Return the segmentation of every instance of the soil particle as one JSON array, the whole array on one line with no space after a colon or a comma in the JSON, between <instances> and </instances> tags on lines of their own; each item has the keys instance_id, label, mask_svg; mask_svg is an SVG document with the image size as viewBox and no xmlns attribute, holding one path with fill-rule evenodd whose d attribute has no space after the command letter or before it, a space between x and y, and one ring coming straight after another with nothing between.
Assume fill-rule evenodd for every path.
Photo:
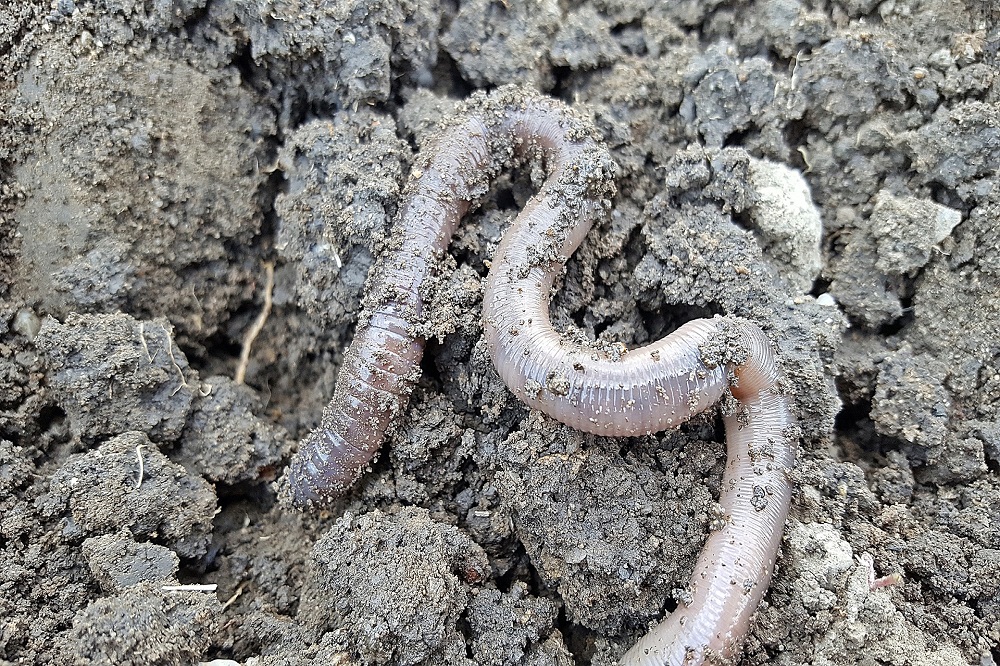
<instances>
[{"instance_id":1,"label":"soil particle","mask_svg":"<svg viewBox=\"0 0 1000 666\"><path fill-rule=\"evenodd\" d=\"M869 230L861 230L854 233L844 249L836 266L829 292L843 308L853 321L872 329L877 329L882 326L893 324L903 316L902 296L910 296L910 285L897 276L890 276L877 269L878 258L876 242Z\"/></svg>"},{"instance_id":2,"label":"soil particle","mask_svg":"<svg viewBox=\"0 0 1000 666\"><path fill-rule=\"evenodd\" d=\"M67 263L51 272L52 287L83 311L98 311L111 312L124 306L136 276L136 267L128 261L128 246L111 237L100 240L85 254L69 259Z\"/></svg>"},{"instance_id":3,"label":"soil particle","mask_svg":"<svg viewBox=\"0 0 1000 666\"><path fill-rule=\"evenodd\" d=\"M790 87L782 117L808 130L796 148L808 171L816 175L810 181L816 202L827 209L827 216L839 206L863 206L879 188L884 174L903 169L906 158L894 148L894 134L907 130L905 114L878 113L878 109L904 105L906 98L905 92L911 79L897 50L884 41L848 35L835 37L813 52L796 59L789 83Z\"/></svg>"},{"instance_id":4,"label":"soil particle","mask_svg":"<svg viewBox=\"0 0 1000 666\"><path fill-rule=\"evenodd\" d=\"M664 437L661 450L652 441L620 455L592 445L594 439L530 414L516 431L495 451L497 470L494 482L502 505L513 521L515 531L546 586L559 592L570 621L609 634L640 625L657 615L674 588L684 587L686 574L673 563L695 557L698 547L694 535L702 532L707 524L711 499L707 489L693 480L704 475L721 473L720 452L713 446L700 446L694 438L678 432ZM585 498L592 496L603 497L602 511L593 511ZM674 516L667 524L661 520L663 515Z\"/></svg>"},{"instance_id":5,"label":"soil particle","mask_svg":"<svg viewBox=\"0 0 1000 666\"><path fill-rule=\"evenodd\" d=\"M873 666L877 664L939 666L964 663L959 650L949 642L933 639L901 613L896 606L899 592L892 586L872 590L871 583L876 577L872 555L864 553L855 559L851 546L828 526L820 524L797 524L785 536L791 552L797 552L791 578L796 581L789 604L807 630L816 634L817 640L811 660L832 666ZM774 664L800 664L806 658L794 649L780 653ZM791 633L801 630L795 627Z\"/></svg>"},{"instance_id":6,"label":"soil particle","mask_svg":"<svg viewBox=\"0 0 1000 666\"><path fill-rule=\"evenodd\" d=\"M287 181L286 191L276 198L275 208L280 220L275 247L281 257L296 267L295 299L320 323L331 328L342 327L357 317L361 291L374 257L382 248L399 196L404 164L409 160L410 150L397 136L396 124L392 117L365 109L353 114L341 113L329 121L313 121L297 129L287 138L279 155L278 165L284 170Z\"/></svg>"},{"instance_id":7,"label":"soil particle","mask_svg":"<svg viewBox=\"0 0 1000 666\"><path fill-rule=\"evenodd\" d=\"M873 115L880 104L901 104L905 101L904 94L909 78L898 54L890 46L877 41L839 37L827 42L807 58L798 63L796 92L807 109L806 120L812 121L816 129L832 140L849 128L857 128Z\"/></svg>"},{"instance_id":8,"label":"soil particle","mask_svg":"<svg viewBox=\"0 0 1000 666\"><path fill-rule=\"evenodd\" d=\"M532 596L523 582L516 582L508 593L488 588L477 589L469 603L466 614L473 636L471 643L471 655L474 663L484 666L513 666L517 664L548 664L568 666L574 662L562 643L560 632L553 630L559 609L551 600Z\"/></svg>"},{"instance_id":9,"label":"soil particle","mask_svg":"<svg viewBox=\"0 0 1000 666\"><path fill-rule=\"evenodd\" d=\"M969 572L970 579L978 586L979 598L976 609L978 614L982 617L1000 617L1000 550L984 548L977 551L972 560Z\"/></svg>"},{"instance_id":10,"label":"soil particle","mask_svg":"<svg viewBox=\"0 0 1000 666\"><path fill-rule=\"evenodd\" d=\"M853 553L850 546L832 526L823 524L803 524L796 521L790 524L786 532L785 543L790 560L803 568L793 580L794 594L800 598L804 607L812 613L831 610L837 605L836 592L846 586L848 571L854 567Z\"/></svg>"},{"instance_id":11,"label":"soil particle","mask_svg":"<svg viewBox=\"0 0 1000 666\"><path fill-rule=\"evenodd\" d=\"M746 131L761 121L762 111L774 105L777 82L769 63L763 58L738 59L731 56L729 45L722 43L713 46L692 60L685 74L686 82L694 87L679 108L682 118L698 130L706 146L718 148L723 146L727 138L737 133Z\"/></svg>"},{"instance_id":12,"label":"soil particle","mask_svg":"<svg viewBox=\"0 0 1000 666\"><path fill-rule=\"evenodd\" d=\"M302 634L302 627L292 620L299 604L307 558L314 539L309 521L300 515L289 516L262 509L259 502L233 499L238 494L229 488L228 496L223 493L222 508L214 522L215 531L208 554L187 570L187 574L198 573L197 582L218 584L218 596L241 622L226 624L212 642L232 647L232 657L242 660L260 654L296 653L307 644ZM286 538L290 533L298 536L293 539Z\"/></svg>"},{"instance_id":13,"label":"soil particle","mask_svg":"<svg viewBox=\"0 0 1000 666\"><path fill-rule=\"evenodd\" d=\"M135 430L143 431L159 442L178 439L185 424L193 398L194 379L185 357L173 340L171 326L166 320L138 321L124 314L106 315L85 315L71 314L64 324L50 318L45 320L35 343L49 366L48 380L54 401L68 414L74 436L89 442L104 436Z\"/></svg>"},{"instance_id":14,"label":"soil particle","mask_svg":"<svg viewBox=\"0 0 1000 666\"><path fill-rule=\"evenodd\" d=\"M890 275L905 275L925 266L930 259L933 250L948 237L962 219L961 212L930 201L924 201L911 197L895 197L887 192L880 192L875 202L870 221L871 232L876 242L878 257L876 268Z\"/></svg>"},{"instance_id":15,"label":"soil particle","mask_svg":"<svg viewBox=\"0 0 1000 666\"><path fill-rule=\"evenodd\" d=\"M0 616L5 619L0 641L0 649L7 654L19 654L27 663L52 661L55 641L69 625L75 612L86 605L94 596L95 587L77 544L66 544L58 535L58 526L43 518L35 507L34 466L29 452L6 441L0 441L0 556L5 565L0 568Z\"/></svg>"},{"instance_id":16,"label":"soil particle","mask_svg":"<svg viewBox=\"0 0 1000 666\"><path fill-rule=\"evenodd\" d=\"M411 402L404 424L389 438L391 458L395 472L396 493L410 502L427 501L432 497L451 494L446 489L451 490L464 479L462 466L471 454L470 448L474 445L474 432L462 429L460 416L455 411L450 401L443 397L418 394Z\"/></svg>"},{"instance_id":17,"label":"soil particle","mask_svg":"<svg viewBox=\"0 0 1000 666\"><path fill-rule=\"evenodd\" d=\"M872 490L886 504L909 504L912 499L916 483L913 472L908 463L906 456L900 451L893 450L886 453L886 462L884 466L870 471L868 476L871 481Z\"/></svg>"},{"instance_id":18,"label":"soil particle","mask_svg":"<svg viewBox=\"0 0 1000 666\"><path fill-rule=\"evenodd\" d=\"M750 315L748 308L756 307L772 297L762 265L760 251L748 233L740 230L722 210L719 202L692 194L707 189L714 183L707 156L683 153L668 165L666 181L674 196L660 195L647 205L645 213L648 217L641 229L649 248L636 270L636 276L643 288L644 306L650 309L661 309L666 305L682 304L704 308L719 304L727 314ZM723 254L728 258L723 262L715 261L716 253Z\"/></svg>"},{"instance_id":19,"label":"soil particle","mask_svg":"<svg viewBox=\"0 0 1000 666\"><path fill-rule=\"evenodd\" d=\"M0 497L13 497L14 491L31 483L32 476L32 466L21 448L5 440L0 440Z\"/></svg>"},{"instance_id":20,"label":"soil particle","mask_svg":"<svg viewBox=\"0 0 1000 666\"><path fill-rule=\"evenodd\" d=\"M994 419L1000 416L1000 394L996 390L1000 385L996 370L1000 356L1000 337L994 323L1000 319L1000 300L994 297L1000 291L1000 274L974 268L949 270L944 261L935 261L923 275L919 291L914 297L914 326L907 336L917 350L924 351L946 364L947 372L946 384L955 396L976 405L969 411L983 418ZM1000 251L993 244L994 256L1000 256Z\"/></svg>"},{"instance_id":21,"label":"soil particle","mask_svg":"<svg viewBox=\"0 0 1000 666\"><path fill-rule=\"evenodd\" d=\"M92 20L96 21L95 38L103 43L124 45L132 42L138 33L156 34L182 25L195 12L202 9L205 4L204 0L174 0L146 5L139 5L131 0L96 0L88 3L71 0L60 0L54 4L54 10L49 19L54 23L71 18L78 13L83 13Z\"/></svg>"},{"instance_id":22,"label":"soil particle","mask_svg":"<svg viewBox=\"0 0 1000 666\"><path fill-rule=\"evenodd\" d=\"M202 381L200 393L195 397L175 459L212 481L232 484L242 481L254 481L264 476L273 476L273 471L288 454L292 443L283 429L257 416L262 410L260 397L249 387L235 383L227 377L213 376Z\"/></svg>"},{"instance_id":23,"label":"soil particle","mask_svg":"<svg viewBox=\"0 0 1000 666\"><path fill-rule=\"evenodd\" d=\"M61 516L64 539L114 533L125 527L138 539L152 539L169 547L183 557L192 558L205 554L210 537L217 499L210 485L200 477L191 474L159 452L144 434L132 432L121 435L86 453L72 455L49 480L49 491L38 499L38 505L44 516Z\"/></svg>"},{"instance_id":24,"label":"soil particle","mask_svg":"<svg viewBox=\"0 0 1000 666\"><path fill-rule=\"evenodd\" d=\"M82 549L92 573L104 592L109 595L117 594L128 588L147 582L176 581L179 564L179 559L175 553L166 547L148 543L138 543L134 541L131 531L126 527L120 533L88 538L82 543Z\"/></svg>"},{"instance_id":25,"label":"soil particle","mask_svg":"<svg viewBox=\"0 0 1000 666\"><path fill-rule=\"evenodd\" d=\"M33 341L37 335L41 327L41 319L31 310L26 308L22 308L18 310L10 324L10 328L16 333L25 337L29 341Z\"/></svg>"},{"instance_id":26,"label":"soil particle","mask_svg":"<svg viewBox=\"0 0 1000 666\"><path fill-rule=\"evenodd\" d=\"M109 311L121 306L134 313L168 316L183 336L212 334L236 301L245 296L247 272L225 262L228 243L249 244L260 227L263 215L256 194L267 176L258 167L267 161L262 152L262 134L273 132L273 121L250 93L225 71L206 73L162 53L150 52L138 60L116 56L76 58L60 49L34 59L18 81L14 113L22 115L40 129L31 157L21 164L15 177L26 188L26 200L14 216L23 247L16 288L28 302L39 302L46 313L64 316L70 312Z\"/></svg>"},{"instance_id":27,"label":"soil particle","mask_svg":"<svg viewBox=\"0 0 1000 666\"><path fill-rule=\"evenodd\" d=\"M550 49L551 62L557 66L567 66L573 70L584 69L593 69L599 66L612 64L623 55L621 46L611 35L611 24L606 20L592 7L584 6L569 12L563 17L559 30L554 37Z\"/></svg>"},{"instance_id":28,"label":"soil particle","mask_svg":"<svg viewBox=\"0 0 1000 666\"><path fill-rule=\"evenodd\" d=\"M930 122L899 137L904 150L913 163L913 168L922 184L935 183L951 189L962 199L983 199L992 186L993 165L1000 161L1000 113L994 105L977 101L964 101L949 107L939 106Z\"/></svg>"},{"instance_id":29,"label":"soil particle","mask_svg":"<svg viewBox=\"0 0 1000 666\"><path fill-rule=\"evenodd\" d=\"M384 101L389 97L394 71L406 72L413 81L426 82L437 56L437 39L441 15L438 0L421 0L361 2L313 0L291 3L256 0L252 2L219 3L213 10L213 19L221 25L223 32L237 35L249 48L249 53L277 95L290 100L301 96L306 104L321 104L334 108L347 108ZM283 126L289 123L291 109L286 108L279 118Z\"/></svg>"},{"instance_id":30,"label":"soil particle","mask_svg":"<svg viewBox=\"0 0 1000 666\"><path fill-rule=\"evenodd\" d=\"M872 328L894 323L904 314L902 300L912 298L914 287L911 278L928 263L933 255L946 255L954 249L954 241L949 235L961 220L961 212L928 200L894 196L891 192L883 190L876 195L870 218L853 233L838 264L830 290L853 319Z\"/></svg>"},{"instance_id":31,"label":"soil particle","mask_svg":"<svg viewBox=\"0 0 1000 666\"><path fill-rule=\"evenodd\" d=\"M457 266L449 255L440 262L439 273L426 280L421 295L431 303L425 310L423 321L414 328L427 340L434 339L443 342L450 336L463 340L467 349L469 341L481 336L483 326L480 312L484 287L479 274L469 265ZM471 239L479 249L487 244Z\"/></svg>"},{"instance_id":32,"label":"soil particle","mask_svg":"<svg viewBox=\"0 0 1000 666\"><path fill-rule=\"evenodd\" d=\"M671 43L661 58L649 60L626 56L607 68L571 80L573 92L594 114L595 123L604 135L620 167L618 183L629 183L630 187L622 187L620 199L628 199L641 207L660 190L660 177L651 178L646 170L648 156L662 166L679 147L674 144L677 137L689 137L693 132L675 114L685 96L684 70L697 52L692 46Z\"/></svg>"},{"instance_id":33,"label":"soil particle","mask_svg":"<svg viewBox=\"0 0 1000 666\"><path fill-rule=\"evenodd\" d=\"M769 260L778 262L780 267L776 272L786 278L791 285L801 293L809 293L821 269L820 245L822 236L822 223L819 212L813 204L807 183L799 173L780 164L751 158L749 176L758 197L750 212L754 227L763 238L763 253Z\"/></svg>"},{"instance_id":34,"label":"soil particle","mask_svg":"<svg viewBox=\"0 0 1000 666\"><path fill-rule=\"evenodd\" d=\"M908 349L903 349L881 362L873 402L871 416L878 431L886 435L900 438L913 445L914 449L911 459L918 464L936 464L941 456L951 407L949 395L939 378L943 375L943 368L930 358L914 359ZM934 409L928 412L923 408L928 404L934 405Z\"/></svg>"},{"instance_id":35,"label":"soil particle","mask_svg":"<svg viewBox=\"0 0 1000 666\"><path fill-rule=\"evenodd\" d=\"M13 340L8 335L0 339L0 434L24 443L39 436L39 414L52 402L45 384L46 360L36 350L24 344L24 340ZM0 328L6 328L4 321Z\"/></svg>"},{"instance_id":36,"label":"soil particle","mask_svg":"<svg viewBox=\"0 0 1000 666\"><path fill-rule=\"evenodd\" d=\"M831 28L826 16L822 12L811 9L808 3L797 0L768 0L759 4L759 11L747 13L741 17L748 25L737 37L742 47L750 47L762 42L767 44L783 58L789 59L800 56L803 52L813 52L830 38ZM856 15L863 15L868 13L877 0L864 0L870 6L866 9L855 8ZM862 3L840 3L857 5Z\"/></svg>"},{"instance_id":37,"label":"soil particle","mask_svg":"<svg viewBox=\"0 0 1000 666\"><path fill-rule=\"evenodd\" d=\"M63 658L80 666L108 664L134 665L195 663L209 644L221 606L212 594L188 591L176 592L163 590L160 582L142 583L115 596L98 599L77 614L63 650Z\"/></svg>"},{"instance_id":38,"label":"soil particle","mask_svg":"<svg viewBox=\"0 0 1000 666\"><path fill-rule=\"evenodd\" d=\"M441 45L454 60L465 78L477 86L498 86L509 83L525 84L535 88L548 88L552 79L552 73L546 56L550 43L558 28L562 17L558 4L552 0L532 0L507 6L488 0L473 0L462 4L448 29L441 37Z\"/></svg>"},{"instance_id":39,"label":"soil particle","mask_svg":"<svg viewBox=\"0 0 1000 666\"><path fill-rule=\"evenodd\" d=\"M356 517L346 513L316 545L303 596L305 603L301 617L313 632L329 631L326 637L358 657L360 664L386 663L417 664L432 658L437 663L467 664L465 642L457 624L471 597L470 584L482 582L489 568L483 550L458 529L436 522L424 508L408 507L389 515L377 511Z\"/></svg>"}]
</instances>

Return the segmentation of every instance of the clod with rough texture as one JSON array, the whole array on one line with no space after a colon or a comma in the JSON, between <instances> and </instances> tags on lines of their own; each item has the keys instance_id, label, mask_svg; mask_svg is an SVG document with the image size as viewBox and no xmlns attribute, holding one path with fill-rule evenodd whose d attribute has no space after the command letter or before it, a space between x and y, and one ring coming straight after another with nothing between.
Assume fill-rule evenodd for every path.
<instances>
[{"instance_id":1,"label":"clod with rough texture","mask_svg":"<svg viewBox=\"0 0 1000 666\"><path fill-rule=\"evenodd\" d=\"M350 487L376 453L392 418L404 409L417 376L424 343L414 332L423 305L419 291L437 255L446 251L454 231L473 201L487 192L489 182L512 163L540 157L548 177L502 239L489 274L484 301L485 340L499 374L521 401L572 427L600 435L617 437L650 433L673 427L731 394L725 419L728 459L722 482L720 519L699 558L681 607L645 636L623 658L623 664L699 664L737 657L754 611L769 585L792 495L787 473L794 463L796 442L788 399L779 392L779 371L766 334L746 320L695 320L651 345L616 355L565 340L552 327L548 310L554 279L613 196L613 162L591 127L559 102L514 88L503 88L490 95L476 95L459 118L442 131L413 170L397 223L398 243L380 265L371 315L360 323L320 426L302 445L291 466L287 491L296 505L328 501Z\"/></svg>"}]
</instances>

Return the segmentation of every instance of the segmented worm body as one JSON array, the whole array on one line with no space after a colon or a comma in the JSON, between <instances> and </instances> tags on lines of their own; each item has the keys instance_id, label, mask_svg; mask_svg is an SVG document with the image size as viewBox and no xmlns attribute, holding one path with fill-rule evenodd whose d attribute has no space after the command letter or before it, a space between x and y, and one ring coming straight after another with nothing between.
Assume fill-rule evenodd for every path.
<instances>
[{"instance_id":1,"label":"segmented worm body","mask_svg":"<svg viewBox=\"0 0 1000 666\"><path fill-rule=\"evenodd\" d=\"M487 281L484 303L485 340L499 374L519 399L573 428L610 437L651 433L673 427L716 403L728 392L735 398L725 418L728 456L719 503L722 509L721 527L708 537L681 607L652 630L622 658L624 664L695 664L737 656L753 614L769 583L792 496L786 471L793 465L796 446L788 400L778 392L779 373L769 341L760 329L745 320L695 320L650 345L617 356L565 340L552 328L548 308L554 279L613 196L613 162L588 125L559 102L507 87L487 96L476 96L460 119L443 130L413 170L399 218L397 248L381 263L370 317L359 325L320 428L311 433L292 462L288 484L293 502L301 505L333 498L351 485L378 450L390 420L404 408L418 375L423 343L413 329L421 314L420 287L437 255L445 252L457 225L473 201L487 192L490 181L513 162L540 156L547 176L539 192L521 211L499 245Z\"/></svg>"}]
</instances>

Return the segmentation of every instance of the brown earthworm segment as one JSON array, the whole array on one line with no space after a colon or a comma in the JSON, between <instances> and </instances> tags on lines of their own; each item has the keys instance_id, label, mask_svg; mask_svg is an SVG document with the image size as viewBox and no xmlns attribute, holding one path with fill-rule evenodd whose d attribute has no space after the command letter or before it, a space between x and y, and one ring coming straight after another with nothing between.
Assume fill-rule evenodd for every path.
<instances>
[{"instance_id":1,"label":"brown earthworm segment","mask_svg":"<svg viewBox=\"0 0 1000 666\"><path fill-rule=\"evenodd\" d=\"M414 330L422 314L421 285L473 201L486 193L490 182L513 163L540 157L547 175L544 183L504 235L494 257L484 296L484 337L498 373L520 400L572 427L594 434L617 437L652 433L674 427L731 394L725 420L728 456L719 502L725 518L705 543L681 607L648 633L623 658L623 664L698 664L737 657L752 616L770 581L792 495L786 472L793 466L797 441L788 400L778 391L779 371L767 336L751 322L736 319L694 320L655 343L615 356L565 340L551 327L548 302L555 278L613 196L614 163L589 124L559 102L508 86L488 95L477 94L427 148L412 171L400 211L393 249L384 256L371 282L370 315L361 322L343 361L332 401L324 411L321 427L308 436L291 463L286 493L297 506L328 501L349 488L379 449L389 422L404 409L418 373L424 342Z\"/></svg>"}]
</instances>

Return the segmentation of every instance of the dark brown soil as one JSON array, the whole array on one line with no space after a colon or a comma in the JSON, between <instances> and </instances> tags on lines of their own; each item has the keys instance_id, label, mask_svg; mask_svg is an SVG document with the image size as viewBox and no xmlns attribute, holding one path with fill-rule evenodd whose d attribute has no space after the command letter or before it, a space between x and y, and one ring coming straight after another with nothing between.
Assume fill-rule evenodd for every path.
<instances>
[{"instance_id":1,"label":"dark brown soil","mask_svg":"<svg viewBox=\"0 0 1000 666\"><path fill-rule=\"evenodd\" d=\"M482 342L481 284L504 225L533 193L530 166L502 176L459 232L431 291L424 375L405 416L358 487L329 511L305 516L278 505L273 488L297 442L318 420L359 314L367 272L385 246L409 168L424 141L470 91L515 82L560 98L592 117L620 166L614 210L571 260L551 312L556 325L608 343L643 344L694 317L729 313L756 320L778 344L804 434L795 501L777 572L740 664L991 665L1000 659L1000 416L1000 11L986 0L533 1L169 0L12 0L0 10L0 665L13 664L485 664L612 664L650 624L674 608L706 533L724 465L721 425L709 414L672 433L610 441L572 431L522 407L495 375ZM275 267L272 310L252 347L245 385L233 380L245 338L264 305L267 263ZM872 590L869 579L896 573L902 581Z\"/></svg>"}]
</instances>

